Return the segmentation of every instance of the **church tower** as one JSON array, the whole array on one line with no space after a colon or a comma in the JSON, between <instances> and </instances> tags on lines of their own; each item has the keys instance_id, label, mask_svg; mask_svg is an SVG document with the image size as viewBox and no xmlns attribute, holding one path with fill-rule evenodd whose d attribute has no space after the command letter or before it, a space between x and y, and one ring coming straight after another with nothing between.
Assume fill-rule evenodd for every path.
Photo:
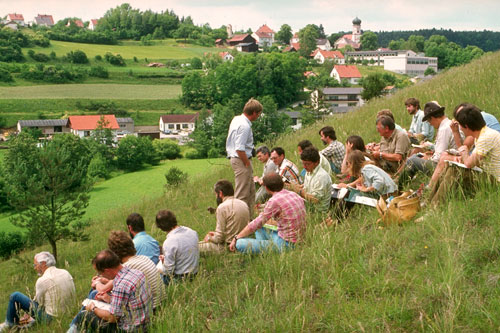
<instances>
[{"instance_id":1,"label":"church tower","mask_svg":"<svg viewBox=\"0 0 500 333\"><path fill-rule=\"evenodd\" d=\"M360 43L361 31L361 20L357 17L351 22L353 23L352 38L353 42L358 43Z\"/></svg>"}]
</instances>

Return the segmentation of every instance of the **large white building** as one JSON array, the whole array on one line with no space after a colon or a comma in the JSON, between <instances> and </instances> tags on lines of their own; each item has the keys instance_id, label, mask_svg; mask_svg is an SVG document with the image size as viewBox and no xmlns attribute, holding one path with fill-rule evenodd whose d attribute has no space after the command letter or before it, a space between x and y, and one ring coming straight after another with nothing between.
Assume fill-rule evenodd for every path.
<instances>
[{"instance_id":1,"label":"large white building","mask_svg":"<svg viewBox=\"0 0 500 333\"><path fill-rule=\"evenodd\" d=\"M363 88L351 87L336 87L332 88L328 87L322 88L321 95L317 90L311 93L311 102L315 108L319 107L320 100L331 113L344 113L350 110L363 105L364 101L361 96Z\"/></svg>"},{"instance_id":2,"label":"large white building","mask_svg":"<svg viewBox=\"0 0 500 333\"><path fill-rule=\"evenodd\" d=\"M398 52L398 56L388 56L384 58L384 70L390 71L401 74L416 75L422 75L428 68L432 68L436 73L438 70L438 57L426 57L422 54L418 54L410 50L402 52Z\"/></svg>"}]
</instances>

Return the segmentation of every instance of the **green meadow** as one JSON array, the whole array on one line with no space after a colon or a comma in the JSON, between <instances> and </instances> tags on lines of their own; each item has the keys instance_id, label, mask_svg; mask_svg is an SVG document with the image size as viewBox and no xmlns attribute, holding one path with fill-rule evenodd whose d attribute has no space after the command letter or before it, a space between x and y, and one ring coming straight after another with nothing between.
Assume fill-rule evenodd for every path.
<instances>
[{"instance_id":1,"label":"green meadow","mask_svg":"<svg viewBox=\"0 0 500 333\"><path fill-rule=\"evenodd\" d=\"M120 174L108 180L102 181L94 186L90 195L89 205L86 211L85 218L90 220L99 219L101 215L110 211L123 209L125 207L144 201L148 201L160 197L165 191L165 174L171 167L176 166L188 174L188 176L194 180L199 178L204 174L211 172L218 168L227 167L225 158L213 159L191 160L186 159L170 160L163 161L159 166L153 166L141 171ZM10 214L0 214L0 231L20 230L10 223ZM0 159L4 159L4 150L0 150Z\"/></svg>"},{"instance_id":2,"label":"green meadow","mask_svg":"<svg viewBox=\"0 0 500 333\"><path fill-rule=\"evenodd\" d=\"M119 45L110 45L88 44L57 41L51 41L51 46L47 48L37 47L32 48L35 52L49 54L54 51L58 57L64 55L71 51L81 50L86 53L88 57L93 58L97 55L103 56L108 52L115 54L119 54L125 59L132 59L136 57L141 60L147 59L151 61L163 59L187 59L195 57L202 57L207 52L217 52L214 50L219 50L212 47L206 47L189 44L185 44L181 42L177 43L174 39L168 39L164 40L155 40L154 45L148 46L141 45L140 41L121 41Z\"/></svg>"},{"instance_id":3,"label":"green meadow","mask_svg":"<svg viewBox=\"0 0 500 333\"><path fill-rule=\"evenodd\" d=\"M194 281L168 287L163 308L153 317L151 332L243 331L256 332L344 332L349 331L372 332L492 332L500 330L500 211L500 193L497 188L486 187L467 200L452 199L436 209L425 207L417 216L420 220L392 226L377 225L378 212L368 207L356 207L350 217L334 228L320 224L324 216L309 215L305 240L293 250L280 254L270 253L256 256L232 254L200 258L200 271ZM411 120L404 107L404 99L415 96L423 103L436 99L450 116L455 105L468 100L500 118L500 52L488 54L466 66L451 69L430 81L401 90L391 96L374 100L352 113L327 118L299 131L281 136L274 144L285 148L288 158L297 163L296 143L306 138L321 148L318 130L325 125L333 125L341 142L352 134L361 135L367 142L380 140L375 128L375 115L381 108L389 108L394 112L397 124L408 127ZM213 184L220 178L235 179L226 161L221 163L225 166L191 179L188 183L167 191L158 198L139 200L121 208L101 213L89 229L92 238L87 242L64 241L59 244L59 266L67 269L73 275L78 295L72 312L57 318L48 326L37 326L32 330L42 332L65 331L88 291L93 272L90 262L96 252L106 247L106 240L110 230L117 229L124 230L124 220L130 212L137 211L145 217L148 231L162 243L166 235L153 226L154 216L159 209L171 209L176 213L179 223L197 230L200 239L215 226L215 219L205 208L214 205ZM0 262L0 298L4 305L0 307L0 317L4 316L9 293L18 290L33 296L36 277L32 267L33 253L51 248L46 245L22 253L9 260ZM256 174L260 174L262 165L255 160ZM142 176L138 183L146 180Z\"/></svg>"}]
</instances>

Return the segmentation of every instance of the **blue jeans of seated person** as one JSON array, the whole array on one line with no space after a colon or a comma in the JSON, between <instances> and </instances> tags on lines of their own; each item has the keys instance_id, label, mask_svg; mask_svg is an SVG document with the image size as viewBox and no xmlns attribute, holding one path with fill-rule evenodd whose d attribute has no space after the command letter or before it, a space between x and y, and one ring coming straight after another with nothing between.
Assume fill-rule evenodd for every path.
<instances>
[{"instance_id":1,"label":"blue jeans of seated person","mask_svg":"<svg viewBox=\"0 0 500 333\"><path fill-rule=\"evenodd\" d=\"M70 326L75 325L77 325L78 317L79 313L85 311L85 307L83 306L82 306L78 314L75 316L70 324ZM94 289L91 289L87 297L89 299L95 299L96 295L97 295L98 291Z\"/></svg>"},{"instance_id":2,"label":"blue jeans of seated person","mask_svg":"<svg viewBox=\"0 0 500 333\"><path fill-rule=\"evenodd\" d=\"M9 326L12 326L19 323L19 318L18 311L22 309L23 310L28 313L38 322L48 322L53 318L45 312L44 308L39 306L39 304L20 292L15 292L10 295L9 302L6 315L6 321Z\"/></svg>"},{"instance_id":3,"label":"blue jeans of seated person","mask_svg":"<svg viewBox=\"0 0 500 333\"><path fill-rule=\"evenodd\" d=\"M264 228L259 228L255 233L255 239L249 238L244 238L238 239L236 243L236 247L237 251L245 253L245 252L250 253L257 254L265 251L272 250L278 252L282 252L286 250L295 246L293 242L286 241L279 236L278 235L277 231L271 230L264 230Z\"/></svg>"}]
</instances>

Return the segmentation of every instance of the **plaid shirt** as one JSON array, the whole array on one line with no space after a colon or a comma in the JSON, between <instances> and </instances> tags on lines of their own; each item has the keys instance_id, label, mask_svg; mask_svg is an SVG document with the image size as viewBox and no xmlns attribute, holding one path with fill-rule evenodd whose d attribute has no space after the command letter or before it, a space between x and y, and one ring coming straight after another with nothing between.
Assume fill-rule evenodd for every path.
<instances>
[{"instance_id":1,"label":"plaid shirt","mask_svg":"<svg viewBox=\"0 0 500 333\"><path fill-rule=\"evenodd\" d=\"M152 298L149 286L143 273L137 270L123 266L113 280L113 287L110 305L111 305L110 313L117 317L117 323L120 329L127 331L134 331L144 329L149 321L149 315L153 305Z\"/></svg>"},{"instance_id":2,"label":"plaid shirt","mask_svg":"<svg viewBox=\"0 0 500 333\"><path fill-rule=\"evenodd\" d=\"M296 165L292 162L285 158L282 162L278 169L278 172L281 177L284 177L291 183L301 184L302 182L300 178L300 174Z\"/></svg>"},{"instance_id":3,"label":"plaid shirt","mask_svg":"<svg viewBox=\"0 0 500 333\"><path fill-rule=\"evenodd\" d=\"M334 140L324 149L319 152L326 157L329 161L331 163L333 163L338 170L341 170L341 166L344 158L345 153L345 149L344 145L340 142L336 140Z\"/></svg>"},{"instance_id":4,"label":"plaid shirt","mask_svg":"<svg viewBox=\"0 0 500 333\"><path fill-rule=\"evenodd\" d=\"M306 211L304 201L299 195L293 192L284 189L275 193L267 203L262 213L247 225L253 232L262 227L271 217L277 222L278 236L287 241L295 243L301 238L306 226Z\"/></svg>"}]
</instances>

